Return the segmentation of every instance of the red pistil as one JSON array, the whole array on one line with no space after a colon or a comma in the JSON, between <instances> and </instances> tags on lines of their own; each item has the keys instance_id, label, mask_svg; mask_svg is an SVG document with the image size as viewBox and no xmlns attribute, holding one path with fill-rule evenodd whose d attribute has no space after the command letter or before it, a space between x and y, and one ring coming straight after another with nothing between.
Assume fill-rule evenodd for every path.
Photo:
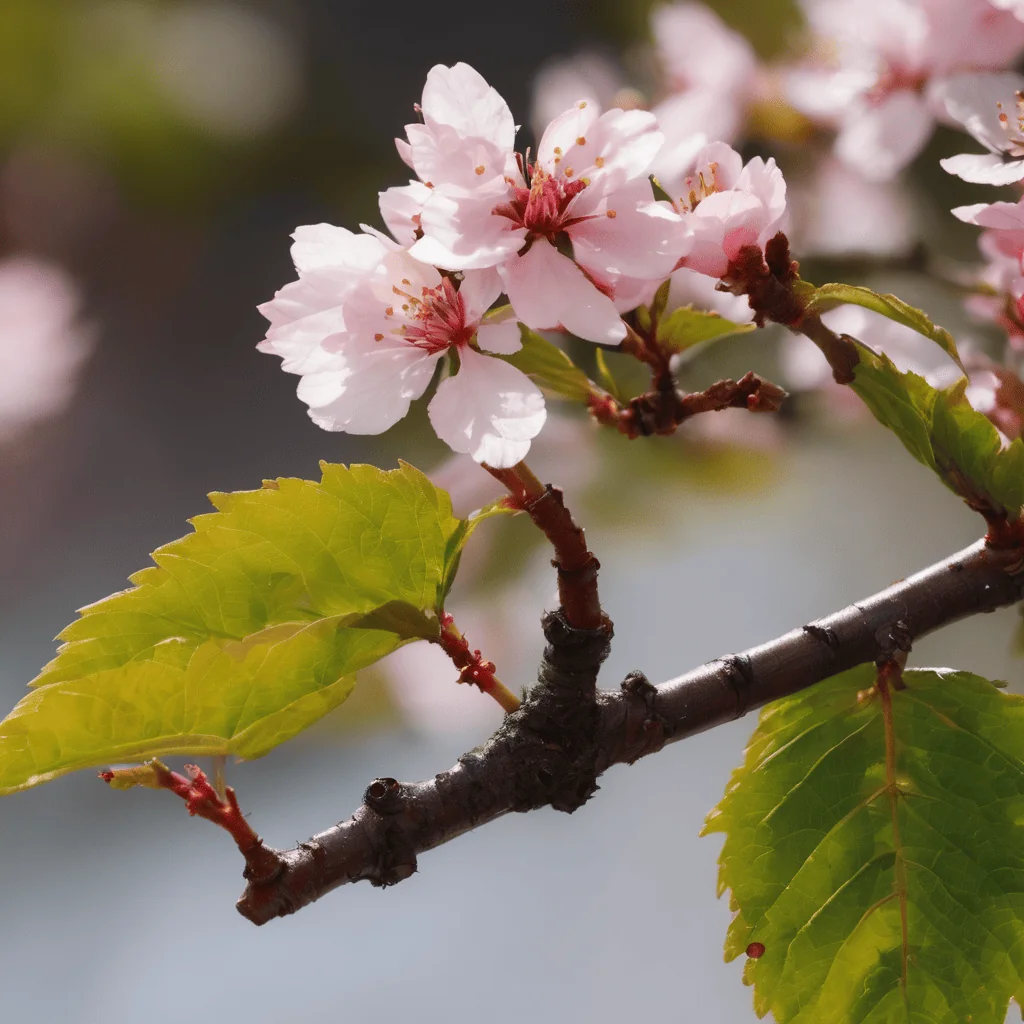
<instances>
[{"instance_id":1,"label":"red pistil","mask_svg":"<svg viewBox=\"0 0 1024 1024\"><path fill-rule=\"evenodd\" d=\"M498 206L492 211L497 215L507 217L515 226L524 228L532 234L550 239L577 221L567 213L572 200L589 184L585 179L567 180L566 178L554 177L542 169L533 167L530 188L513 186L514 200Z\"/></svg>"},{"instance_id":2,"label":"red pistil","mask_svg":"<svg viewBox=\"0 0 1024 1024\"><path fill-rule=\"evenodd\" d=\"M405 322L394 331L406 342L431 354L442 352L453 346L458 347L467 343L473 335L477 325L467 325L465 302L450 279L445 277L439 286L432 288L423 288L419 298L394 287L394 293L408 300L402 306ZM387 316L393 316L393 307L388 307Z\"/></svg>"}]
</instances>

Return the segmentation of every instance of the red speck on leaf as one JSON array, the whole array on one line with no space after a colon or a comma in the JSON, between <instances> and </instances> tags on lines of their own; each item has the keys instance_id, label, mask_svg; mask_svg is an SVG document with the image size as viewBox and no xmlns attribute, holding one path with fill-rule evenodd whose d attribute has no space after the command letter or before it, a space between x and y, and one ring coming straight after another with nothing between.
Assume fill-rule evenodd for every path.
<instances>
[{"instance_id":1,"label":"red speck on leaf","mask_svg":"<svg viewBox=\"0 0 1024 1024\"><path fill-rule=\"evenodd\" d=\"M746 956L752 959L757 959L764 955L765 949L764 944L759 942L751 942L746 949Z\"/></svg>"}]
</instances>

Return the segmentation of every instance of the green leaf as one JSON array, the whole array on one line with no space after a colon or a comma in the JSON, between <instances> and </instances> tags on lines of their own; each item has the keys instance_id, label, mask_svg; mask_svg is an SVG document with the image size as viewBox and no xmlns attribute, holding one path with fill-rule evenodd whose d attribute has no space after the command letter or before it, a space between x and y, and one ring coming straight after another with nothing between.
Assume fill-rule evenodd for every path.
<instances>
[{"instance_id":1,"label":"green leaf","mask_svg":"<svg viewBox=\"0 0 1024 1024\"><path fill-rule=\"evenodd\" d=\"M855 369L855 379L850 386L865 403L879 422L893 430L913 457L938 473L931 441L931 420L937 392L919 374L901 372L885 354L878 354L858 342L859 361Z\"/></svg>"},{"instance_id":2,"label":"green leaf","mask_svg":"<svg viewBox=\"0 0 1024 1024\"><path fill-rule=\"evenodd\" d=\"M32 684L35 688L0 725L0 793L12 792L84 766L173 754L230 754L255 758L307 727L349 696L355 673L412 639L437 637L439 617L463 546L478 522L505 509L495 506L466 521L453 516L449 496L408 464L388 473L371 466L324 465L320 483L293 479L268 481L261 490L211 495L216 511L193 519L194 532L155 551L153 566L131 576L134 587L89 606L59 635L65 644Z\"/></svg>"},{"instance_id":3,"label":"green leaf","mask_svg":"<svg viewBox=\"0 0 1024 1024\"><path fill-rule=\"evenodd\" d=\"M657 340L664 347L672 351L679 352L707 342L711 342L728 335L753 331L756 326L752 323L736 323L715 313L696 309L687 306L675 309L666 317L660 320L657 331Z\"/></svg>"},{"instance_id":4,"label":"green leaf","mask_svg":"<svg viewBox=\"0 0 1024 1024\"><path fill-rule=\"evenodd\" d=\"M838 283L830 283L815 288L808 303L808 311L820 314L844 304L858 305L878 313L913 330L936 343L955 361L960 368L964 368L953 338L947 330L934 324L924 312L908 304L894 295L877 293L865 287Z\"/></svg>"},{"instance_id":5,"label":"green leaf","mask_svg":"<svg viewBox=\"0 0 1024 1024\"><path fill-rule=\"evenodd\" d=\"M907 671L904 690L892 690L889 708L874 687L874 667L862 666L767 707L721 803L710 815L704 831L726 833L720 859L720 890L731 889L735 915L726 942L727 960L743 954L752 942L764 944L763 956L747 961L743 980L754 986L755 1011L798 1024L1003 1024L1009 1001L1024 985L1024 698L1001 691L984 678L949 670Z\"/></svg>"},{"instance_id":6,"label":"green leaf","mask_svg":"<svg viewBox=\"0 0 1024 1024\"><path fill-rule=\"evenodd\" d=\"M609 367L603 350L599 346L595 351L595 359L599 380L601 384L608 393L619 402L623 402L623 395Z\"/></svg>"},{"instance_id":7,"label":"green leaf","mask_svg":"<svg viewBox=\"0 0 1024 1024\"><path fill-rule=\"evenodd\" d=\"M596 386L565 352L520 322L522 349L512 354L499 357L522 371L542 389L575 401L586 402L591 395L599 392Z\"/></svg>"},{"instance_id":8,"label":"green leaf","mask_svg":"<svg viewBox=\"0 0 1024 1024\"><path fill-rule=\"evenodd\" d=\"M852 387L880 422L894 431L914 457L937 473L947 486L974 506L1005 514L1013 521L1019 517L1024 500L1024 443L1019 438L1004 448L996 427L984 415L971 407L964 396L965 378L946 390L935 389L923 378L911 372L901 372L886 355L877 353L857 342L859 358Z\"/></svg>"}]
</instances>

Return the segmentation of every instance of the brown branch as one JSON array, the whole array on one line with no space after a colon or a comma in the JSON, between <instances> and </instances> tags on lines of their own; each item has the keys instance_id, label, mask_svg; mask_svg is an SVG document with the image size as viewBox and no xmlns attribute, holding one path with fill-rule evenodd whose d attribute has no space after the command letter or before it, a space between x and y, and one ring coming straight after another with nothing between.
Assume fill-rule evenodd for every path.
<instances>
[{"instance_id":1,"label":"brown branch","mask_svg":"<svg viewBox=\"0 0 1024 1024\"><path fill-rule=\"evenodd\" d=\"M273 878L251 879L238 904L238 911L257 925L293 912L341 885L363 879L381 887L400 881L416 871L417 855L509 812L549 805L571 813L595 791L597 776L616 763L631 763L673 742L741 716L747 712L859 664L889 659L916 639L964 617L1014 604L1024 596L1024 572L1020 550L1004 550L980 542L868 599L743 653L725 656L655 688L641 674L630 674L617 692L597 692L593 681L609 646L610 630L574 630L560 613L545 618L546 649L538 685L484 746L463 756L453 768L419 784L380 779L371 784L353 817L278 855L278 870Z\"/></svg>"},{"instance_id":2,"label":"brown branch","mask_svg":"<svg viewBox=\"0 0 1024 1024\"><path fill-rule=\"evenodd\" d=\"M722 379L700 392L683 393L676 390L675 381L669 377L667 387L646 392L622 404L609 395L595 396L589 402L590 413L598 423L614 428L631 440L643 436L673 434L682 424L695 415L733 408L745 409L752 412L774 412L779 410L787 394L782 388L749 371L740 380Z\"/></svg>"},{"instance_id":3,"label":"brown branch","mask_svg":"<svg viewBox=\"0 0 1024 1024\"><path fill-rule=\"evenodd\" d=\"M601 608L597 583L600 563L587 546L584 531L575 522L565 505L561 490L541 483L523 461L509 469L498 469L484 464L484 468L508 489L516 506L526 512L551 543L555 552L553 564L557 572L560 605L569 624L577 629L590 630L605 626L610 630L611 624Z\"/></svg>"}]
</instances>

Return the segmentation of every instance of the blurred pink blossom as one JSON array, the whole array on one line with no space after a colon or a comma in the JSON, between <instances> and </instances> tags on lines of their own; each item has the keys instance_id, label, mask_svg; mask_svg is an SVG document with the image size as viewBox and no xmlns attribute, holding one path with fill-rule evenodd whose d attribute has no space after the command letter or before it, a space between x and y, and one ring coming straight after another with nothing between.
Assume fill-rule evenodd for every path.
<instances>
[{"instance_id":1,"label":"blurred pink blossom","mask_svg":"<svg viewBox=\"0 0 1024 1024\"><path fill-rule=\"evenodd\" d=\"M732 142L741 135L749 107L757 90L758 62L751 45L743 36L731 29L708 7L699 3L674 3L655 8L650 19L656 48L664 74L667 94L653 109L666 142L651 168L657 177L675 177L690 163L702 145L710 141Z\"/></svg>"},{"instance_id":2,"label":"blurred pink blossom","mask_svg":"<svg viewBox=\"0 0 1024 1024\"><path fill-rule=\"evenodd\" d=\"M826 121L837 129L836 155L873 181L891 178L914 159L930 137L940 105L935 93L944 79L963 71L1000 70L1014 63L1024 48L1024 26L1010 14L995 9L985 0L804 0L805 11L816 40L806 62L789 73L787 93L794 106L809 116Z\"/></svg>"},{"instance_id":3,"label":"blurred pink blossom","mask_svg":"<svg viewBox=\"0 0 1024 1024\"><path fill-rule=\"evenodd\" d=\"M812 169L809 177L793 184L800 198L792 203L794 223L790 236L795 248L803 255L837 256L855 254L894 255L910 250L915 240L912 196L899 181L874 182L834 157L828 156Z\"/></svg>"},{"instance_id":4,"label":"blurred pink blossom","mask_svg":"<svg viewBox=\"0 0 1024 1024\"><path fill-rule=\"evenodd\" d=\"M80 320L82 297L73 279L57 266L30 257L8 257L0 262L0 441L8 441L19 434L30 424L58 412L73 394L77 372L92 347L94 331Z\"/></svg>"},{"instance_id":5,"label":"blurred pink blossom","mask_svg":"<svg viewBox=\"0 0 1024 1024\"><path fill-rule=\"evenodd\" d=\"M631 109L643 106L642 97L629 89L621 71L612 61L600 54L584 52L569 58L547 63L537 74L532 83L531 123L536 139L540 138L548 124L559 115L583 100L603 110L612 107Z\"/></svg>"}]
</instances>

